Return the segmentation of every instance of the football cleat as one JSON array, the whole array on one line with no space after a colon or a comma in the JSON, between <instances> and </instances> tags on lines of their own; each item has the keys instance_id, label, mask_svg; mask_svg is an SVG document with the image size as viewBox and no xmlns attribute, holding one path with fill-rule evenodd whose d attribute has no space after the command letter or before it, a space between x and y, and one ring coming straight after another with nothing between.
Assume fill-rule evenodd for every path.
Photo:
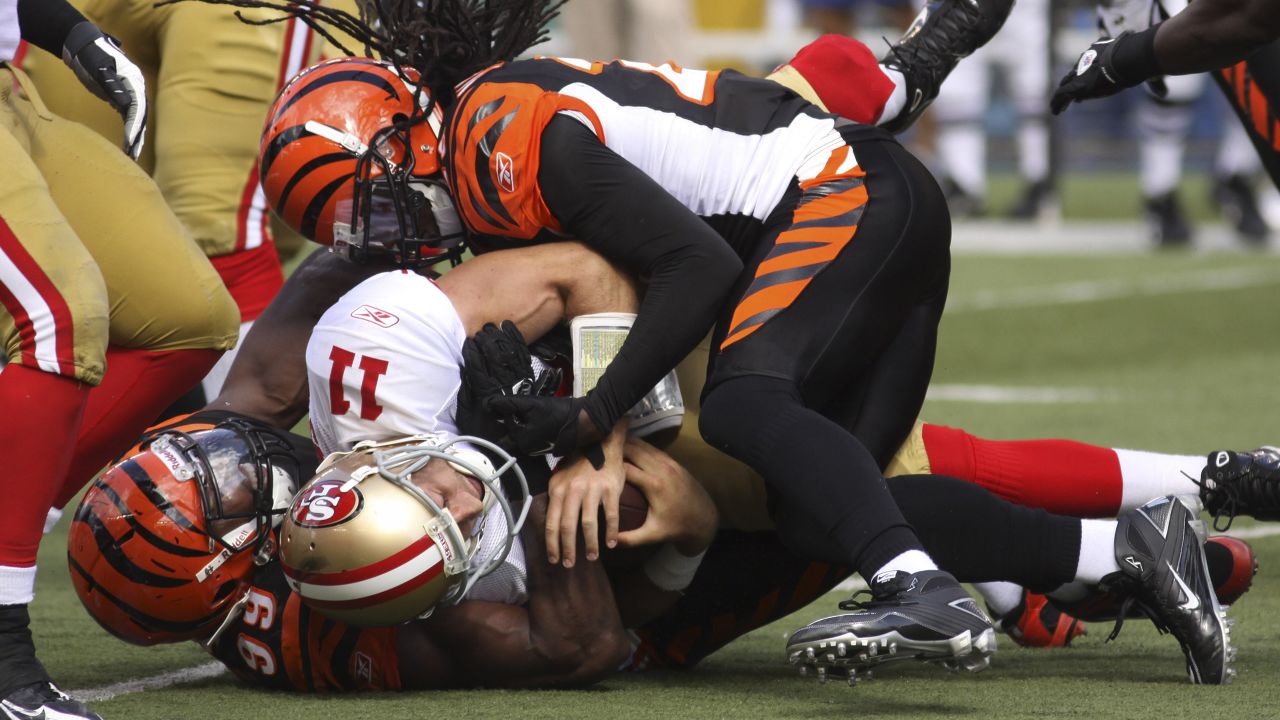
<instances>
[{"instance_id":1,"label":"football cleat","mask_svg":"<svg viewBox=\"0 0 1280 720\"><path fill-rule=\"evenodd\" d=\"M1227 684L1236 673L1231 666L1235 653L1230 641L1229 622L1214 593L1203 549L1192 524L1196 517L1174 495L1152 501L1119 517L1115 543L1116 558L1121 570L1102 579L1103 589L1119 592L1125 596L1115 628L1108 640L1118 634L1131 607L1136 607L1149 617L1161 631L1173 633L1183 650L1190 679L1194 684Z\"/></svg>"},{"instance_id":2,"label":"football cleat","mask_svg":"<svg viewBox=\"0 0 1280 720\"><path fill-rule=\"evenodd\" d=\"M1210 578L1220 605L1227 606L1234 604L1249 590L1258 568L1256 556L1251 546L1245 541L1230 536L1221 535L1211 537L1203 544ZM1050 602L1062 612L1086 622L1115 621L1119 615L1125 597L1115 592L1097 590L1078 600L1065 601L1057 598L1050 598ZM1141 611L1131 607L1129 617L1143 616Z\"/></svg>"},{"instance_id":3,"label":"football cleat","mask_svg":"<svg viewBox=\"0 0 1280 720\"><path fill-rule=\"evenodd\" d=\"M91 711L82 703L65 694L50 682L43 681L19 687L0 701L0 718L7 720L102 720L99 715Z\"/></svg>"},{"instance_id":4,"label":"football cleat","mask_svg":"<svg viewBox=\"0 0 1280 720\"><path fill-rule=\"evenodd\" d=\"M1186 217L1176 192L1171 191L1161 195L1147 198L1144 201L1150 235L1157 246L1163 248L1185 247L1191 243L1193 231Z\"/></svg>"},{"instance_id":5,"label":"football cleat","mask_svg":"<svg viewBox=\"0 0 1280 720\"><path fill-rule=\"evenodd\" d=\"M1215 179L1212 194L1213 201L1220 207L1223 214L1234 226L1238 235L1247 242L1258 244L1265 243L1270 233L1270 227L1260 211L1256 194L1248 178L1240 174L1234 174Z\"/></svg>"},{"instance_id":6,"label":"football cleat","mask_svg":"<svg viewBox=\"0 0 1280 720\"><path fill-rule=\"evenodd\" d=\"M905 106L898 115L881 125L895 134L908 128L937 96L942 83L958 61L988 42L1004 23L1013 6L1013 0L932 0L926 4L899 41L891 45L881 64L902 74L907 81Z\"/></svg>"},{"instance_id":7,"label":"football cleat","mask_svg":"<svg viewBox=\"0 0 1280 720\"><path fill-rule=\"evenodd\" d=\"M999 624L1001 629L1020 646L1034 648L1052 648L1068 646L1074 638L1087 634L1086 626L1077 618L1062 611L1045 596L1024 589L1019 605L1001 617Z\"/></svg>"},{"instance_id":8,"label":"football cleat","mask_svg":"<svg viewBox=\"0 0 1280 720\"><path fill-rule=\"evenodd\" d=\"M1236 515L1246 515L1261 520L1280 520L1280 448L1265 446L1256 450L1245 452L1223 450L1209 453L1199 482L1201 499L1207 512L1213 514L1215 530L1226 531Z\"/></svg>"},{"instance_id":9,"label":"football cleat","mask_svg":"<svg viewBox=\"0 0 1280 720\"><path fill-rule=\"evenodd\" d=\"M932 570L914 573L894 572L881 574L872 580L869 592L872 599L863 603L852 599L840 604L841 609L855 611L818 620L798 630L788 639L786 650L788 661L806 674L812 669L822 682L833 675L844 676L853 684L879 665L894 661L917 660L936 662L950 670L981 671L987 667L996 649L996 635L989 619L955 579L945 571Z\"/></svg>"}]
</instances>

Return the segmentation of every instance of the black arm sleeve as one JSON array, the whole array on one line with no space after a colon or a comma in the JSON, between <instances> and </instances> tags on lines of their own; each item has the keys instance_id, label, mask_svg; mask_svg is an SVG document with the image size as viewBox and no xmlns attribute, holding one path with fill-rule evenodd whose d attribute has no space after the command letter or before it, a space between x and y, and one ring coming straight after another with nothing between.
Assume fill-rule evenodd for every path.
<instances>
[{"instance_id":1,"label":"black arm sleeve","mask_svg":"<svg viewBox=\"0 0 1280 720\"><path fill-rule=\"evenodd\" d=\"M63 47L72 28L82 22L86 22L86 18L64 0L18 0L18 8L19 25L23 39L57 57L61 57Z\"/></svg>"},{"instance_id":2,"label":"black arm sleeve","mask_svg":"<svg viewBox=\"0 0 1280 720\"><path fill-rule=\"evenodd\" d=\"M543 133L538 181L544 200L565 231L648 282L631 334L587 400L587 410L596 426L605 433L707 334L742 268L742 263L725 241L709 226L638 168L609 149L585 125L562 115L552 120Z\"/></svg>"}]
</instances>

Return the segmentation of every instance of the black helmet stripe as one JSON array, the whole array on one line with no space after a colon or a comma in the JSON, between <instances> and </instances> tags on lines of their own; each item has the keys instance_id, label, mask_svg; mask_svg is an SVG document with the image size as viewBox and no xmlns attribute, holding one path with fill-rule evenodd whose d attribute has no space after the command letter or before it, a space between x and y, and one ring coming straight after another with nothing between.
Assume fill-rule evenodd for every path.
<instances>
[{"instance_id":1,"label":"black helmet stripe","mask_svg":"<svg viewBox=\"0 0 1280 720\"><path fill-rule=\"evenodd\" d=\"M167 588L179 587L190 584L191 580L158 575L138 566L129 559L120 547L128 537L115 538L105 526L101 518L91 511L79 520L88 526L93 535L100 555L112 568L132 582L150 587Z\"/></svg>"},{"instance_id":2,"label":"black helmet stripe","mask_svg":"<svg viewBox=\"0 0 1280 720\"><path fill-rule=\"evenodd\" d=\"M276 111L271 120L271 124L275 123L278 118L295 103L304 97L319 89L333 84L345 82L360 82L374 86L384 91L392 98L399 100L400 96L395 86L382 75L372 72L361 70L347 70L332 73L318 77L305 86L299 89L291 98ZM377 65L377 63L367 63L371 65Z\"/></svg>"},{"instance_id":3,"label":"black helmet stripe","mask_svg":"<svg viewBox=\"0 0 1280 720\"><path fill-rule=\"evenodd\" d=\"M278 206L282 211L287 205L289 196L298 183L315 170L326 165L344 161L355 162L355 156L344 152L321 155L310 160L306 163L289 179L280 195Z\"/></svg>"},{"instance_id":4,"label":"black helmet stripe","mask_svg":"<svg viewBox=\"0 0 1280 720\"><path fill-rule=\"evenodd\" d=\"M137 522L134 513L111 487L103 483L99 483L96 489L111 500L120 514L121 519L127 522L131 530L160 550L175 555L183 557L201 557L209 554L207 548L190 548L173 544L155 535L147 528ZM87 517L90 513L88 505L82 505L75 519L87 521Z\"/></svg>"},{"instance_id":5,"label":"black helmet stripe","mask_svg":"<svg viewBox=\"0 0 1280 720\"><path fill-rule=\"evenodd\" d=\"M326 205L338 189L345 184L352 182L355 173L350 173L339 177L322 188L311 200L304 211L300 229L303 236L308 239L313 239L320 215Z\"/></svg>"},{"instance_id":6,"label":"black helmet stripe","mask_svg":"<svg viewBox=\"0 0 1280 720\"><path fill-rule=\"evenodd\" d=\"M259 169L260 179L264 179L275 159L286 146L304 136L313 134L305 129L305 125L296 125L282 129L269 143L265 156L261 160Z\"/></svg>"},{"instance_id":7,"label":"black helmet stripe","mask_svg":"<svg viewBox=\"0 0 1280 720\"><path fill-rule=\"evenodd\" d=\"M217 611L207 616L187 622L177 622L164 620L145 614L111 594L72 558L68 557L69 566L88 586L88 591L99 595L120 609L140 626L149 631L159 631L177 634L187 634L207 624L217 620L223 615L223 611ZM99 620L100 625L110 633L127 641L130 640Z\"/></svg>"},{"instance_id":8,"label":"black helmet stripe","mask_svg":"<svg viewBox=\"0 0 1280 720\"><path fill-rule=\"evenodd\" d=\"M194 521L188 518L172 506L171 502L159 490L152 479L140 465L132 458L121 463L118 467L125 472L139 489L159 509L168 517L184 529L206 536L206 532L198 527Z\"/></svg>"}]
</instances>

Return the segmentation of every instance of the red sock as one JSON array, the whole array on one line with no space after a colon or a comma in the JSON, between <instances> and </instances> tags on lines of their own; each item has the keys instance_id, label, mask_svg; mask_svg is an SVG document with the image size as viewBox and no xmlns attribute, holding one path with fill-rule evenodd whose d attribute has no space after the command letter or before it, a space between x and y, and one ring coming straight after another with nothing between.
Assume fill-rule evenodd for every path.
<instances>
[{"instance_id":1,"label":"red sock","mask_svg":"<svg viewBox=\"0 0 1280 720\"><path fill-rule=\"evenodd\" d=\"M167 406L200 381L221 355L223 351L202 349L155 352L145 350L110 347L107 353L107 369L102 383L91 392L80 433L76 441L74 457L66 473L53 506L62 507L105 465L130 446Z\"/></svg>"},{"instance_id":2,"label":"red sock","mask_svg":"<svg viewBox=\"0 0 1280 720\"><path fill-rule=\"evenodd\" d=\"M788 64L800 73L830 112L864 124L875 125L895 89L893 82L879 69L878 61L872 51L860 41L844 36L827 34L801 48Z\"/></svg>"},{"instance_id":3,"label":"red sock","mask_svg":"<svg viewBox=\"0 0 1280 720\"><path fill-rule=\"evenodd\" d=\"M79 429L89 393L89 386L71 378L11 363L0 372L0 407L5 415L0 428L0 457L4 457L5 467L0 476L0 495L3 499L3 520L0 524L0 565L16 567L34 566L46 514L60 486L71 458L70 448Z\"/></svg>"},{"instance_id":4,"label":"red sock","mask_svg":"<svg viewBox=\"0 0 1280 720\"><path fill-rule=\"evenodd\" d=\"M1123 482L1119 460L1113 450L1069 440L1042 440L996 441L975 437L960 429L924 424L923 439L932 472L976 483L1007 500L1025 506L1042 508L1055 513L1079 517L1112 517L1117 512L1121 502Z\"/></svg>"}]
</instances>

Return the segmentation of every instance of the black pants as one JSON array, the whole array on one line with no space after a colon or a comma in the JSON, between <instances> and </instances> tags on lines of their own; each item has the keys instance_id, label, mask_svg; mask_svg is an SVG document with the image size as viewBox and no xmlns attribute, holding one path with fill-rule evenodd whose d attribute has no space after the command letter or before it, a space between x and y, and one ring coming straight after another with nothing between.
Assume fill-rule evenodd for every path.
<instances>
[{"instance_id":1,"label":"black pants","mask_svg":"<svg viewBox=\"0 0 1280 720\"><path fill-rule=\"evenodd\" d=\"M1265 168L1276 187L1280 189L1280 39L1260 49L1237 65L1210 73L1247 131Z\"/></svg>"},{"instance_id":2,"label":"black pants","mask_svg":"<svg viewBox=\"0 0 1280 720\"><path fill-rule=\"evenodd\" d=\"M783 547L774 533L722 530L716 537L691 585L674 607L639 630L645 657L664 666L690 666L736 638L797 610L827 592L850 574L850 567L797 556ZM937 563L965 582L1008 580L1045 592L1073 579L1080 546L1080 520L1008 503L976 485L941 476L908 476L889 479L891 493Z\"/></svg>"},{"instance_id":3,"label":"black pants","mask_svg":"<svg viewBox=\"0 0 1280 720\"><path fill-rule=\"evenodd\" d=\"M894 141L867 141L852 147L865 177L802 189L791 212L768 230L744 272L736 297L715 330L700 423L701 433L711 445L752 466L767 482L781 540L796 554L851 565L867 575L895 556L921 545L890 496L880 471L906 436L919 412L932 371L937 328L945 301L949 271L950 220L942 193L925 168ZM820 242L838 243L840 230L848 234L838 253L826 262L798 266L787 255L808 251ZM766 300L787 296L777 289L803 288L781 307L770 307ZM812 207L829 208L827 215L805 211ZM855 199L843 205L831 201L835 196ZM866 202L852 208L862 191Z\"/></svg>"}]
</instances>

